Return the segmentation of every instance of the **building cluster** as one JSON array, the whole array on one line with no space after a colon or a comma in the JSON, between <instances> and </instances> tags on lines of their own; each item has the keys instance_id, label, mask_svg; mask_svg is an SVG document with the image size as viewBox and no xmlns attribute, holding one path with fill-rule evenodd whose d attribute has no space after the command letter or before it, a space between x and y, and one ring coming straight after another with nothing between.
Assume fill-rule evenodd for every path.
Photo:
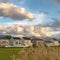
<instances>
[{"instance_id":1,"label":"building cluster","mask_svg":"<svg viewBox=\"0 0 60 60\"><path fill-rule=\"evenodd\" d=\"M23 37L22 38L16 37L11 37L10 39L4 38L6 37L2 38L0 36L0 47L26 47L37 46L41 46L41 44L45 45L46 46L59 46L60 44L60 43L57 39L53 38L49 39L51 40L46 40L39 38L35 38Z\"/></svg>"}]
</instances>

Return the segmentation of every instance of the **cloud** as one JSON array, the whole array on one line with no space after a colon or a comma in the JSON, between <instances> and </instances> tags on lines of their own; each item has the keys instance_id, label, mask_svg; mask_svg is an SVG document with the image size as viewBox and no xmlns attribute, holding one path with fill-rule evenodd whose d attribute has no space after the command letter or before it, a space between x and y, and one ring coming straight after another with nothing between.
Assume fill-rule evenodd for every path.
<instances>
[{"instance_id":1,"label":"cloud","mask_svg":"<svg viewBox=\"0 0 60 60\"><path fill-rule=\"evenodd\" d=\"M15 21L14 22L2 23L6 26L13 25L26 25L28 24L21 21Z\"/></svg>"},{"instance_id":2,"label":"cloud","mask_svg":"<svg viewBox=\"0 0 60 60\"><path fill-rule=\"evenodd\" d=\"M29 12L27 12L24 8L16 6L16 5L5 3L7 4L3 3L0 3L0 17L3 16L1 17L6 17L11 18L15 20L20 20L29 19L33 19L34 18L33 13Z\"/></svg>"},{"instance_id":3,"label":"cloud","mask_svg":"<svg viewBox=\"0 0 60 60\"><path fill-rule=\"evenodd\" d=\"M44 1L48 1L59 4L60 2L60 0L46 0Z\"/></svg>"},{"instance_id":4,"label":"cloud","mask_svg":"<svg viewBox=\"0 0 60 60\"><path fill-rule=\"evenodd\" d=\"M60 0L55 0L55 2L60 3Z\"/></svg>"},{"instance_id":5,"label":"cloud","mask_svg":"<svg viewBox=\"0 0 60 60\"><path fill-rule=\"evenodd\" d=\"M55 22L59 22L59 19L57 18L50 18Z\"/></svg>"},{"instance_id":6,"label":"cloud","mask_svg":"<svg viewBox=\"0 0 60 60\"><path fill-rule=\"evenodd\" d=\"M40 11L41 14L42 12L47 15L50 14L46 11Z\"/></svg>"},{"instance_id":7,"label":"cloud","mask_svg":"<svg viewBox=\"0 0 60 60\"><path fill-rule=\"evenodd\" d=\"M4 23L5 24L9 25L13 24L24 25L34 25L43 24L44 20L46 16L43 12L41 13L34 13L34 17L36 17L31 21L27 19L26 19L22 21L16 21L16 20L12 22ZM17 23L16 24L16 22L17 22Z\"/></svg>"},{"instance_id":8,"label":"cloud","mask_svg":"<svg viewBox=\"0 0 60 60\"><path fill-rule=\"evenodd\" d=\"M56 12L60 14L60 10L59 10Z\"/></svg>"},{"instance_id":9,"label":"cloud","mask_svg":"<svg viewBox=\"0 0 60 60\"><path fill-rule=\"evenodd\" d=\"M21 25L17 25L20 24L20 23L16 24L16 22L13 23L10 23L11 24L6 26L5 25L0 25L0 34L3 34L4 35L5 34L5 35L8 34L8 35L19 36L22 35L22 36L36 36L36 37L45 37L45 36L49 36L50 37L51 36L51 37L54 37L53 35L55 35L57 38L58 36L56 34L60 34L60 28L56 28L56 27L49 27L47 26L48 27L40 26L40 25L35 25L34 26L32 25L32 26L25 26L25 25L22 25L23 23L21 23ZM9 23L8 23L9 24ZM60 25L59 26L60 26Z\"/></svg>"},{"instance_id":10,"label":"cloud","mask_svg":"<svg viewBox=\"0 0 60 60\"><path fill-rule=\"evenodd\" d=\"M43 12L39 13L41 14L37 13L39 14L34 14L35 18L35 20L34 18L32 22L29 23L33 25L43 24L44 20L45 20L46 14Z\"/></svg>"},{"instance_id":11,"label":"cloud","mask_svg":"<svg viewBox=\"0 0 60 60\"><path fill-rule=\"evenodd\" d=\"M50 35L47 28L45 27L41 27L37 25L35 26L29 26L17 25L12 25L14 24L8 26L2 25L0 25L0 35L11 35L16 36L20 35L25 36L32 36L41 37L50 36ZM46 30L46 31L45 32L45 30Z\"/></svg>"},{"instance_id":12,"label":"cloud","mask_svg":"<svg viewBox=\"0 0 60 60\"><path fill-rule=\"evenodd\" d=\"M45 19L46 15L46 13L45 15L42 11L41 13L35 13L34 16L36 18L31 21L27 21L27 24L32 25L44 24Z\"/></svg>"},{"instance_id":13,"label":"cloud","mask_svg":"<svg viewBox=\"0 0 60 60\"><path fill-rule=\"evenodd\" d=\"M55 3L60 3L60 0L49 0Z\"/></svg>"},{"instance_id":14,"label":"cloud","mask_svg":"<svg viewBox=\"0 0 60 60\"><path fill-rule=\"evenodd\" d=\"M24 3L25 0L17 0L18 2L23 3Z\"/></svg>"},{"instance_id":15,"label":"cloud","mask_svg":"<svg viewBox=\"0 0 60 60\"><path fill-rule=\"evenodd\" d=\"M60 21L55 21L51 26L51 27L60 28Z\"/></svg>"},{"instance_id":16,"label":"cloud","mask_svg":"<svg viewBox=\"0 0 60 60\"><path fill-rule=\"evenodd\" d=\"M60 23L59 19L55 18L52 18L52 21L54 21L50 24L49 24L45 26L56 28L60 28Z\"/></svg>"},{"instance_id":17,"label":"cloud","mask_svg":"<svg viewBox=\"0 0 60 60\"><path fill-rule=\"evenodd\" d=\"M0 0L0 2L6 3L10 2L10 0Z\"/></svg>"}]
</instances>

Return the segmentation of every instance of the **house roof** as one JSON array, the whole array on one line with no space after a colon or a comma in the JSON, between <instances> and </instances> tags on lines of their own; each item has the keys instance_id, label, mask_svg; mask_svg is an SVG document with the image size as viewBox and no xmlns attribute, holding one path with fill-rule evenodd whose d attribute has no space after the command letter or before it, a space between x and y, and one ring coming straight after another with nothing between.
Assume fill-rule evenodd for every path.
<instances>
[{"instance_id":1,"label":"house roof","mask_svg":"<svg viewBox=\"0 0 60 60\"><path fill-rule=\"evenodd\" d=\"M53 41L59 41L55 38L52 38Z\"/></svg>"},{"instance_id":2,"label":"house roof","mask_svg":"<svg viewBox=\"0 0 60 60\"><path fill-rule=\"evenodd\" d=\"M31 38L27 37L23 37L23 39L27 40L31 40Z\"/></svg>"},{"instance_id":3,"label":"house roof","mask_svg":"<svg viewBox=\"0 0 60 60\"><path fill-rule=\"evenodd\" d=\"M45 43L54 43L50 41L49 41L45 41Z\"/></svg>"},{"instance_id":4,"label":"house roof","mask_svg":"<svg viewBox=\"0 0 60 60\"><path fill-rule=\"evenodd\" d=\"M22 38L16 37L11 37L14 39L20 39Z\"/></svg>"},{"instance_id":5,"label":"house roof","mask_svg":"<svg viewBox=\"0 0 60 60\"><path fill-rule=\"evenodd\" d=\"M36 40L45 41L42 39L38 38L34 38L31 40Z\"/></svg>"},{"instance_id":6,"label":"house roof","mask_svg":"<svg viewBox=\"0 0 60 60\"><path fill-rule=\"evenodd\" d=\"M23 39L28 40L35 40L38 41L36 40L45 41L43 39L34 37L35 38L29 37L23 37Z\"/></svg>"},{"instance_id":7,"label":"house roof","mask_svg":"<svg viewBox=\"0 0 60 60\"><path fill-rule=\"evenodd\" d=\"M42 39L46 41L49 41L53 38L49 37L42 37Z\"/></svg>"},{"instance_id":8,"label":"house roof","mask_svg":"<svg viewBox=\"0 0 60 60\"><path fill-rule=\"evenodd\" d=\"M59 42L60 44L60 41L58 41Z\"/></svg>"},{"instance_id":9,"label":"house roof","mask_svg":"<svg viewBox=\"0 0 60 60\"><path fill-rule=\"evenodd\" d=\"M3 40L4 38L4 40L8 38L5 37L0 37L0 40Z\"/></svg>"}]
</instances>

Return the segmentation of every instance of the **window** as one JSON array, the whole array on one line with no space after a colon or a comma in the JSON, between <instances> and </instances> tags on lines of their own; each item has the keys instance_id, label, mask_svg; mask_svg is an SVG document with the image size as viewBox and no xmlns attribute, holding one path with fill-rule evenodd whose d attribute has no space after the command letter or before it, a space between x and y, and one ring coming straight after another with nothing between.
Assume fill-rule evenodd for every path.
<instances>
[{"instance_id":1,"label":"window","mask_svg":"<svg viewBox=\"0 0 60 60\"><path fill-rule=\"evenodd\" d=\"M19 44L21 44L20 41Z\"/></svg>"},{"instance_id":2,"label":"window","mask_svg":"<svg viewBox=\"0 0 60 60\"><path fill-rule=\"evenodd\" d=\"M18 44L18 42L15 43Z\"/></svg>"}]
</instances>

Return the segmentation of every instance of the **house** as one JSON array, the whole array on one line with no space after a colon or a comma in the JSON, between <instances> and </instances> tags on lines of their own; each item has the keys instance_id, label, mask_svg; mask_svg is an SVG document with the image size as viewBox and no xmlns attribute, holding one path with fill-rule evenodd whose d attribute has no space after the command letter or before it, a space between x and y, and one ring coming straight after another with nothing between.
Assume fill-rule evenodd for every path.
<instances>
[{"instance_id":1,"label":"house","mask_svg":"<svg viewBox=\"0 0 60 60\"><path fill-rule=\"evenodd\" d=\"M59 46L59 41L57 39L53 38L51 40L54 44L54 46Z\"/></svg>"},{"instance_id":2,"label":"house","mask_svg":"<svg viewBox=\"0 0 60 60\"><path fill-rule=\"evenodd\" d=\"M46 41L44 42L45 46L49 46L47 47L51 46L54 46L54 43L50 41Z\"/></svg>"},{"instance_id":3,"label":"house","mask_svg":"<svg viewBox=\"0 0 60 60\"><path fill-rule=\"evenodd\" d=\"M27 47L32 46L32 43L30 38L26 37L18 38L20 37L11 37L11 39L4 38L0 38L0 46L3 47Z\"/></svg>"},{"instance_id":4,"label":"house","mask_svg":"<svg viewBox=\"0 0 60 60\"><path fill-rule=\"evenodd\" d=\"M23 47L24 46L23 41L21 38L17 37L12 37L9 41L9 46L12 47Z\"/></svg>"},{"instance_id":5,"label":"house","mask_svg":"<svg viewBox=\"0 0 60 60\"><path fill-rule=\"evenodd\" d=\"M59 46L59 41L57 39L53 38L51 38L51 39L47 41L46 39L45 44L47 46Z\"/></svg>"},{"instance_id":6,"label":"house","mask_svg":"<svg viewBox=\"0 0 60 60\"><path fill-rule=\"evenodd\" d=\"M44 46L44 40L39 38L33 38L32 41L33 46L41 46L43 44Z\"/></svg>"},{"instance_id":7,"label":"house","mask_svg":"<svg viewBox=\"0 0 60 60\"><path fill-rule=\"evenodd\" d=\"M44 45L44 40L42 39L37 39L36 44L36 46L39 46Z\"/></svg>"},{"instance_id":8,"label":"house","mask_svg":"<svg viewBox=\"0 0 60 60\"><path fill-rule=\"evenodd\" d=\"M60 40L59 42L59 47L60 45Z\"/></svg>"},{"instance_id":9,"label":"house","mask_svg":"<svg viewBox=\"0 0 60 60\"><path fill-rule=\"evenodd\" d=\"M12 37L9 39L5 37L0 37L0 46L3 47L25 47L38 46L44 45L49 46L59 46L59 44L60 44L58 40L54 38L42 39L43 38L30 37L20 37L22 38L16 37ZM49 40L48 41L48 39L49 39Z\"/></svg>"},{"instance_id":10,"label":"house","mask_svg":"<svg viewBox=\"0 0 60 60\"><path fill-rule=\"evenodd\" d=\"M16 37L12 37L9 41L10 48L11 47L27 47L32 46L32 43L30 38L28 37L21 37L23 38Z\"/></svg>"},{"instance_id":11,"label":"house","mask_svg":"<svg viewBox=\"0 0 60 60\"><path fill-rule=\"evenodd\" d=\"M4 37L0 37L0 47L8 47L9 43L9 39L8 39Z\"/></svg>"},{"instance_id":12,"label":"house","mask_svg":"<svg viewBox=\"0 0 60 60\"><path fill-rule=\"evenodd\" d=\"M24 41L23 44L24 42L25 47L29 47L32 46L32 42L31 38L27 37L23 37Z\"/></svg>"}]
</instances>

